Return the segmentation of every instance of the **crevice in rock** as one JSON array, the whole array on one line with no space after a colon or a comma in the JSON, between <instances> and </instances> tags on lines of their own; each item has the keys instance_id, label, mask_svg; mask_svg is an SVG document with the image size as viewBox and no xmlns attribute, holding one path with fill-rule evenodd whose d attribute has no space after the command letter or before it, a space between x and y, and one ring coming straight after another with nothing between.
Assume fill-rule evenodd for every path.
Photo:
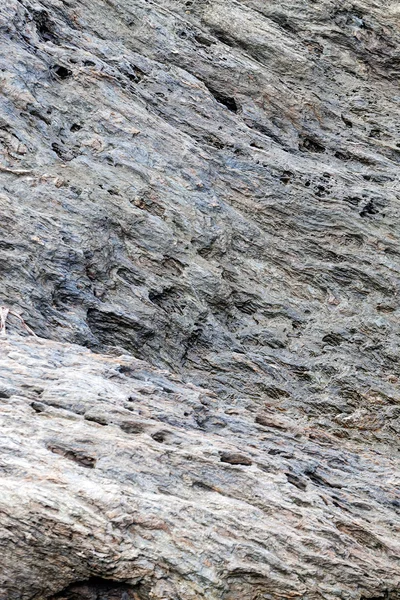
<instances>
[{"instance_id":1,"label":"crevice in rock","mask_svg":"<svg viewBox=\"0 0 400 600\"><path fill-rule=\"evenodd\" d=\"M47 447L50 451L63 457L67 459L77 463L81 466L91 469L95 467L96 459L83 451L76 449L71 448L67 448L63 446L52 444L48 444Z\"/></svg>"},{"instance_id":2,"label":"crevice in rock","mask_svg":"<svg viewBox=\"0 0 400 600\"><path fill-rule=\"evenodd\" d=\"M70 78L72 75L72 71L68 68L62 65L55 64L52 68L53 73L61 80L65 80Z\"/></svg>"},{"instance_id":3,"label":"crevice in rock","mask_svg":"<svg viewBox=\"0 0 400 600\"><path fill-rule=\"evenodd\" d=\"M46 42L51 42L58 45L59 43L55 32L54 25L50 18L48 13L44 10L34 10L32 12L33 20L35 21L36 25L37 32L41 41Z\"/></svg>"},{"instance_id":4,"label":"crevice in rock","mask_svg":"<svg viewBox=\"0 0 400 600\"><path fill-rule=\"evenodd\" d=\"M223 105L227 108L232 112L237 113L239 108L237 103L235 99L231 96L226 95L218 91L214 88L205 83L207 88L217 102Z\"/></svg>"},{"instance_id":5,"label":"crevice in rock","mask_svg":"<svg viewBox=\"0 0 400 600\"><path fill-rule=\"evenodd\" d=\"M132 586L127 584L106 579L99 577L91 577L87 580L73 583L60 592L50 597L48 600L149 600L149 595L148 591L145 586L140 584Z\"/></svg>"}]
</instances>

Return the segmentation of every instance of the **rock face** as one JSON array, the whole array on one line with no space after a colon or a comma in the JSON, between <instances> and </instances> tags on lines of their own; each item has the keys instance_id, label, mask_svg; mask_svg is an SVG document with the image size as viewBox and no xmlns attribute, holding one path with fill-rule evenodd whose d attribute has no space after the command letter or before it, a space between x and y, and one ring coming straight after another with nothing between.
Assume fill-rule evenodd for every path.
<instances>
[{"instance_id":1,"label":"rock face","mask_svg":"<svg viewBox=\"0 0 400 600\"><path fill-rule=\"evenodd\" d=\"M400 598L399 345L399 218L400 10L396 1L282 0L0 0L0 208L0 303L10 310L1 344L0 401L2 428L0 507L0 600L215 600ZM15 315L21 315L38 338L29 335Z\"/></svg>"},{"instance_id":2,"label":"rock face","mask_svg":"<svg viewBox=\"0 0 400 600\"><path fill-rule=\"evenodd\" d=\"M386 452L340 438L282 412L236 400L222 404L215 393L182 382L179 377L127 355L113 357L96 354L79 346L11 337L2 344L1 361L6 382L1 391L2 436L0 516L3 599L122 600L172 599L252 600L256 598L322 598L399 597L399 532L398 459Z\"/></svg>"}]
</instances>

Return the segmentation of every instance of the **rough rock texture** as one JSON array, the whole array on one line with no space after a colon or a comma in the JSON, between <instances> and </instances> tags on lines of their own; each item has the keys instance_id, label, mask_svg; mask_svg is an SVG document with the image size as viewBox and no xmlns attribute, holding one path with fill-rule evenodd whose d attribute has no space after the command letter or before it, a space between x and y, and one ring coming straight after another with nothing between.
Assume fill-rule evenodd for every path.
<instances>
[{"instance_id":1,"label":"rough rock texture","mask_svg":"<svg viewBox=\"0 0 400 600\"><path fill-rule=\"evenodd\" d=\"M6 324L11 333L2 343L0 403L4 422L0 501L0 599L143 600L318 598L400 598L398 437L400 430L399 364L399 309L400 9L396 1L283 0L0 0L0 266L0 303L22 316L40 339L22 337L21 322L10 313Z\"/></svg>"},{"instance_id":2,"label":"rough rock texture","mask_svg":"<svg viewBox=\"0 0 400 600\"><path fill-rule=\"evenodd\" d=\"M4 599L55 598L78 600L198 599L249 600L269 598L320 598L399 597L400 497L396 495L399 461L388 453L343 440L286 414L237 402L222 406L215 393L181 382L179 378L126 355L113 357L96 354L79 346L11 337L2 344L1 361L6 382L0 392L2 424L0 519L1 570ZM116 581L131 587L118 588Z\"/></svg>"}]
</instances>

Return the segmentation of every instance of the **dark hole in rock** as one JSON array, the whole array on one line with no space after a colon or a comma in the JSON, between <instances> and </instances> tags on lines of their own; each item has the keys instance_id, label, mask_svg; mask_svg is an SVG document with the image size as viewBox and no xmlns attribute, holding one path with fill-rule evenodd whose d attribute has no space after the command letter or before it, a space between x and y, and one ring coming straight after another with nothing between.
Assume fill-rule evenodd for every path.
<instances>
[{"instance_id":1,"label":"dark hole in rock","mask_svg":"<svg viewBox=\"0 0 400 600\"><path fill-rule=\"evenodd\" d=\"M214 147L218 149L223 149L225 148L225 144L216 136L212 134L208 134L210 135L205 135L203 139L204 139L205 143Z\"/></svg>"},{"instance_id":2,"label":"dark hole in rock","mask_svg":"<svg viewBox=\"0 0 400 600\"><path fill-rule=\"evenodd\" d=\"M32 402L30 405L35 412L38 413L44 412L44 411L46 407L43 403L39 402Z\"/></svg>"},{"instance_id":3,"label":"dark hole in rock","mask_svg":"<svg viewBox=\"0 0 400 600\"><path fill-rule=\"evenodd\" d=\"M315 190L315 195L318 197L324 197L326 194L326 189L324 186L320 185L318 185L316 191Z\"/></svg>"},{"instance_id":4,"label":"dark hole in rock","mask_svg":"<svg viewBox=\"0 0 400 600\"><path fill-rule=\"evenodd\" d=\"M129 69L130 70L124 71L124 73L131 81L135 83L139 83L143 78L146 74L145 72L135 65L130 64Z\"/></svg>"},{"instance_id":5,"label":"dark hole in rock","mask_svg":"<svg viewBox=\"0 0 400 600\"><path fill-rule=\"evenodd\" d=\"M286 30L292 33L296 33L296 29L294 25L290 23L288 17L284 14L277 13L273 13L269 15L269 17L272 21L278 24L281 28Z\"/></svg>"},{"instance_id":6,"label":"dark hole in rock","mask_svg":"<svg viewBox=\"0 0 400 600\"><path fill-rule=\"evenodd\" d=\"M67 79L72 76L72 71L66 67L61 65L55 65L52 67L54 74L55 72L56 76L63 80Z\"/></svg>"},{"instance_id":7,"label":"dark hole in rock","mask_svg":"<svg viewBox=\"0 0 400 600\"><path fill-rule=\"evenodd\" d=\"M59 156L62 157L64 151L63 147L59 143L55 142L53 143L52 144L52 148L55 153Z\"/></svg>"},{"instance_id":8,"label":"dark hole in rock","mask_svg":"<svg viewBox=\"0 0 400 600\"><path fill-rule=\"evenodd\" d=\"M351 128L353 127L353 123L349 119L342 115L341 117L343 121L347 127Z\"/></svg>"},{"instance_id":9,"label":"dark hole in rock","mask_svg":"<svg viewBox=\"0 0 400 600\"><path fill-rule=\"evenodd\" d=\"M214 29L213 31L212 29L212 33L216 38L217 40L224 44L230 46L228 47L233 47L237 46L235 40L230 37L229 34L222 29Z\"/></svg>"},{"instance_id":10,"label":"dark hole in rock","mask_svg":"<svg viewBox=\"0 0 400 600\"><path fill-rule=\"evenodd\" d=\"M163 431L160 431L153 433L151 436L154 440L160 443L162 443L166 440L167 434L167 432Z\"/></svg>"},{"instance_id":11,"label":"dark hole in rock","mask_svg":"<svg viewBox=\"0 0 400 600\"><path fill-rule=\"evenodd\" d=\"M329 333L322 338L322 342L329 345L334 346L338 346L345 341L345 340L342 335L335 333Z\"/></svg>"},{"instance_id":12,"label":"dark hole in rock","mask_svg":"<svg viewBox=\"0 0 400 600\"><path fill-rule=\"evenodd\" d=\"M293 173L289 171L284 171L281 177L280 176L280 181L285 185L290 182L293 175Z\"/></svg>"},{"instance_id":13,"label":"dark hole in rock","mask_svg":"<svg viewBox=\"0 0 400 600\"><path fill-rule=\"evenodd\" d=\"M300 149L304 151L307 151L317 153L321 153L325 152L325 147L320 143L316 140L308 137L301 139L300 145Z\"/></svg>"},{"instance_id":14,"label":"dark hole in rock","mask_svg":"<svg viewBox=\"0 0 400 600\"><path fill-rule=\"evenodd\" d=\"M253 147L259 149L264 149L264 146L255 141L250 142L250 147Z\"/></svg>"},{"instance_id":15,"label":"dark hole in rock","mask_svg":"<svg viewBox=\"0 0 400 600\"><path fill-rule=\"evenodd\" d=\"M386 312L388 313L393 312L397 309L396 308L394 305L386 304L378 304L376 307L376 309L380 312Z\"/></svg>"},{"instance_id":16,"label":"dark hole in rock","mask_svg":"<svg viewBox=\"0 0 400 600\"><path fill-rule=\"evenodd\" d=\"M74 132L78 131L82 129L82 126L76 123L75 123L71 125L70 130L70 131Z\"/></svg>"},{"instance_id":17,"label":"dark hole in rock","mask_svg":"<svg viewBox=\"0 0 400 600\"><path fill-rule=\"evenodd\" d=\"M94 61L90 60L84 60L83 63L84 66L89 66L87 67L94 66L97 64Z\"/></svg>"},{"instance_id":18,"label":"dark hole in rock","mask_svg":"<svg viewBox=\"0 0 400 600\"><path fill-rule=\"evenodd\" d=\"M33 18L36 24L37 32L41 40L45 42L51 42L57 44L57 38L55 34L53 25L46 10L36 10L33 14Z\"/></svg>"},{"instance_id":19,"label":"dark hole in rock","mask_svg":"<svg viewBox=\"0 0 400 600\"><path fill-rule=\"evenodd\" d=\"M235 99L233 97L227 96L208 86L207 87L208 89L215 99L215 100L221 104L222 104L231 111L235 113L237 113L238 109L238 106Z\"/></svg>"},{"instance_id":20,"label":"dark hole in rock","mask_svg":"<svg viewBox=\"0 0 400 600\"><path fill-rule=\"evenodd\" d=\"M304 491L306 490L306 483L298 476L294 474L290 473L286 473L286 475L288 482L296 487L301 490Z\"/></svg>"},{"instance_id":21,"label":"dark hole in rock","mask_svg":"<svg viewBox=\"0 0 400 600\"><path fill-rule=\"evenodd\" d=\"M118 371L122 374L127 376L128 377L132 377L136 376L133 374L135 373L134 369L128 366L124 365L120 365L118 368Z\"/></svg>"},{"instance_id":22,"label":"dark hole in rock","mask_svg":"<svg viewBox=\"0 0 400 600\"><path fill-rule=\"evenodd\" d=\"M232 452L222 452L220 458L221 462L228 463L234 465L238 465L249 466L253 463L250 458L240 453Z\"/></svg>"},{"instance_id":23,"label":"dark hole in rock","mask_svg":"<svg viewBox=\"0 0 400 600\"><path fill-rule=\"evenodd\" d=\"M329 482L324 476L317 474L315 471L307 470L304 473L313 483L319 486L334 488L340 488L342 487L339 483Z\"/></svg>"},{"instance_id":24,"label":"dark hole in rock","mask_svg":"<svg viewBox=\"0 0 400 600\"><path fill-rule=\"evenodd\" d=\"M93 457L88 455L80 450L67 448L56 445L48 445L47 447L50 451L76 463L86 468L94 468L97 460Z\"/></svg>"},{"instance_id":25,"label":"dark hole in rock","mask_svg":"<svg viewBox=\"0 0 400 600\"><path fill-rule=\"evenodd\" d=\"M334 154L334 156L340 160L345 160L343 161L349 160L350 156L346 153L341 151L336 151Z\"/></svg>"},{"instance_id":26,"label":"dark hole in rock","mask_svg":"<svg viewBox=\"0 0 400 600\"><path fill-rule=\"evenodd\" d=\"M379 211L372 200L370 200L359 213L361 217L371 216L374 215L379 214Z\"/></svg>"},{"instance_id":27,"label":"dark hole in rock","mask_svg":"<svg viewBox=\"0 0 400 600\"><path fill-rule=\"evenodd\" d=\"M381 135L381 133L379 129L372 129L369 134L369 137L376 138L376 139L380 139Z\"/></svg>"},{"instance_id":28,"label":"dark hole in rock","mask_svg":"<svg viewBox=\"0 0 400 600\"><path fill-rule=\"evenodd\" d=\"M198 44L203 45L207 47L210 47L213 43L212 41L200 34L198 34L194 36L194 39ZM192 2L188 3L187 4L187 5L192 4Z\"/></svg>"},{"instance_id":29,"label":"dark hole in rock","mask_svg":"<svg viewBox=\"0 0 400 600\"><path fill-rule=\"evenodd\" d=\"M70 585L62 591L51 597L49 600L147 600L149 597L149 590L141 584L133 586L127 584L109 580L98 577L92 577L85 581L77 582Z\"/></svg>"},{"instance_id":30,"label":"dark hole in rock","mask_svg":"<svg viewBox=\"0 0 400 600\"><path fill-rule=\"evenodd\" d=\"M193 488L198 489L202 491L206 491L215 492L216 490L212 487L200 481L193 481L192 486Z\"/></svg>"}]
</instances>

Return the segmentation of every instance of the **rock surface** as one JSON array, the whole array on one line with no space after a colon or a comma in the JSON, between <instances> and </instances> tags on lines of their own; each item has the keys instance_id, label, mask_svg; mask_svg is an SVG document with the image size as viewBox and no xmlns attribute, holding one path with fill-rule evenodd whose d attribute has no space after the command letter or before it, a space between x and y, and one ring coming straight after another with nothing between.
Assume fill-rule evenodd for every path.
<instances>
[{"instance_id":1,"label":"rock surface","mask_svg":"<svg viewBox=\"0 0 400 600\"><path fill-rule=\"evenodd\" d=\"M2 479L0 497L0 600L146 600L318 598L399 598L400 473L398 463L400 420L399 373L399 216L400 12L397 1L281 0L0 0L0 259L0 303L8 308L7 337L1 340ZM20 315L39 338L29 337L15 314Z\"/></svg>"},{"instance_id":2,"label":"rock surface","mask_svg":"<svg viewBox=\"0 0 400 600\"><path fill-rule=\"evenodd\" d=\"M341 439L285 414L236 402L223 407L214 393L182 382L177 376L126 355L111 357L76 346L43 340L27 340L12 336L2 344L1 359L5 381L1 391L2 447L1 459L0 534L3 599L51 598L94 600L191 599L320 598L399 597L400 500L395 491L399 483L398 459L388 453Z\"/></svg>"}]
</instances>

